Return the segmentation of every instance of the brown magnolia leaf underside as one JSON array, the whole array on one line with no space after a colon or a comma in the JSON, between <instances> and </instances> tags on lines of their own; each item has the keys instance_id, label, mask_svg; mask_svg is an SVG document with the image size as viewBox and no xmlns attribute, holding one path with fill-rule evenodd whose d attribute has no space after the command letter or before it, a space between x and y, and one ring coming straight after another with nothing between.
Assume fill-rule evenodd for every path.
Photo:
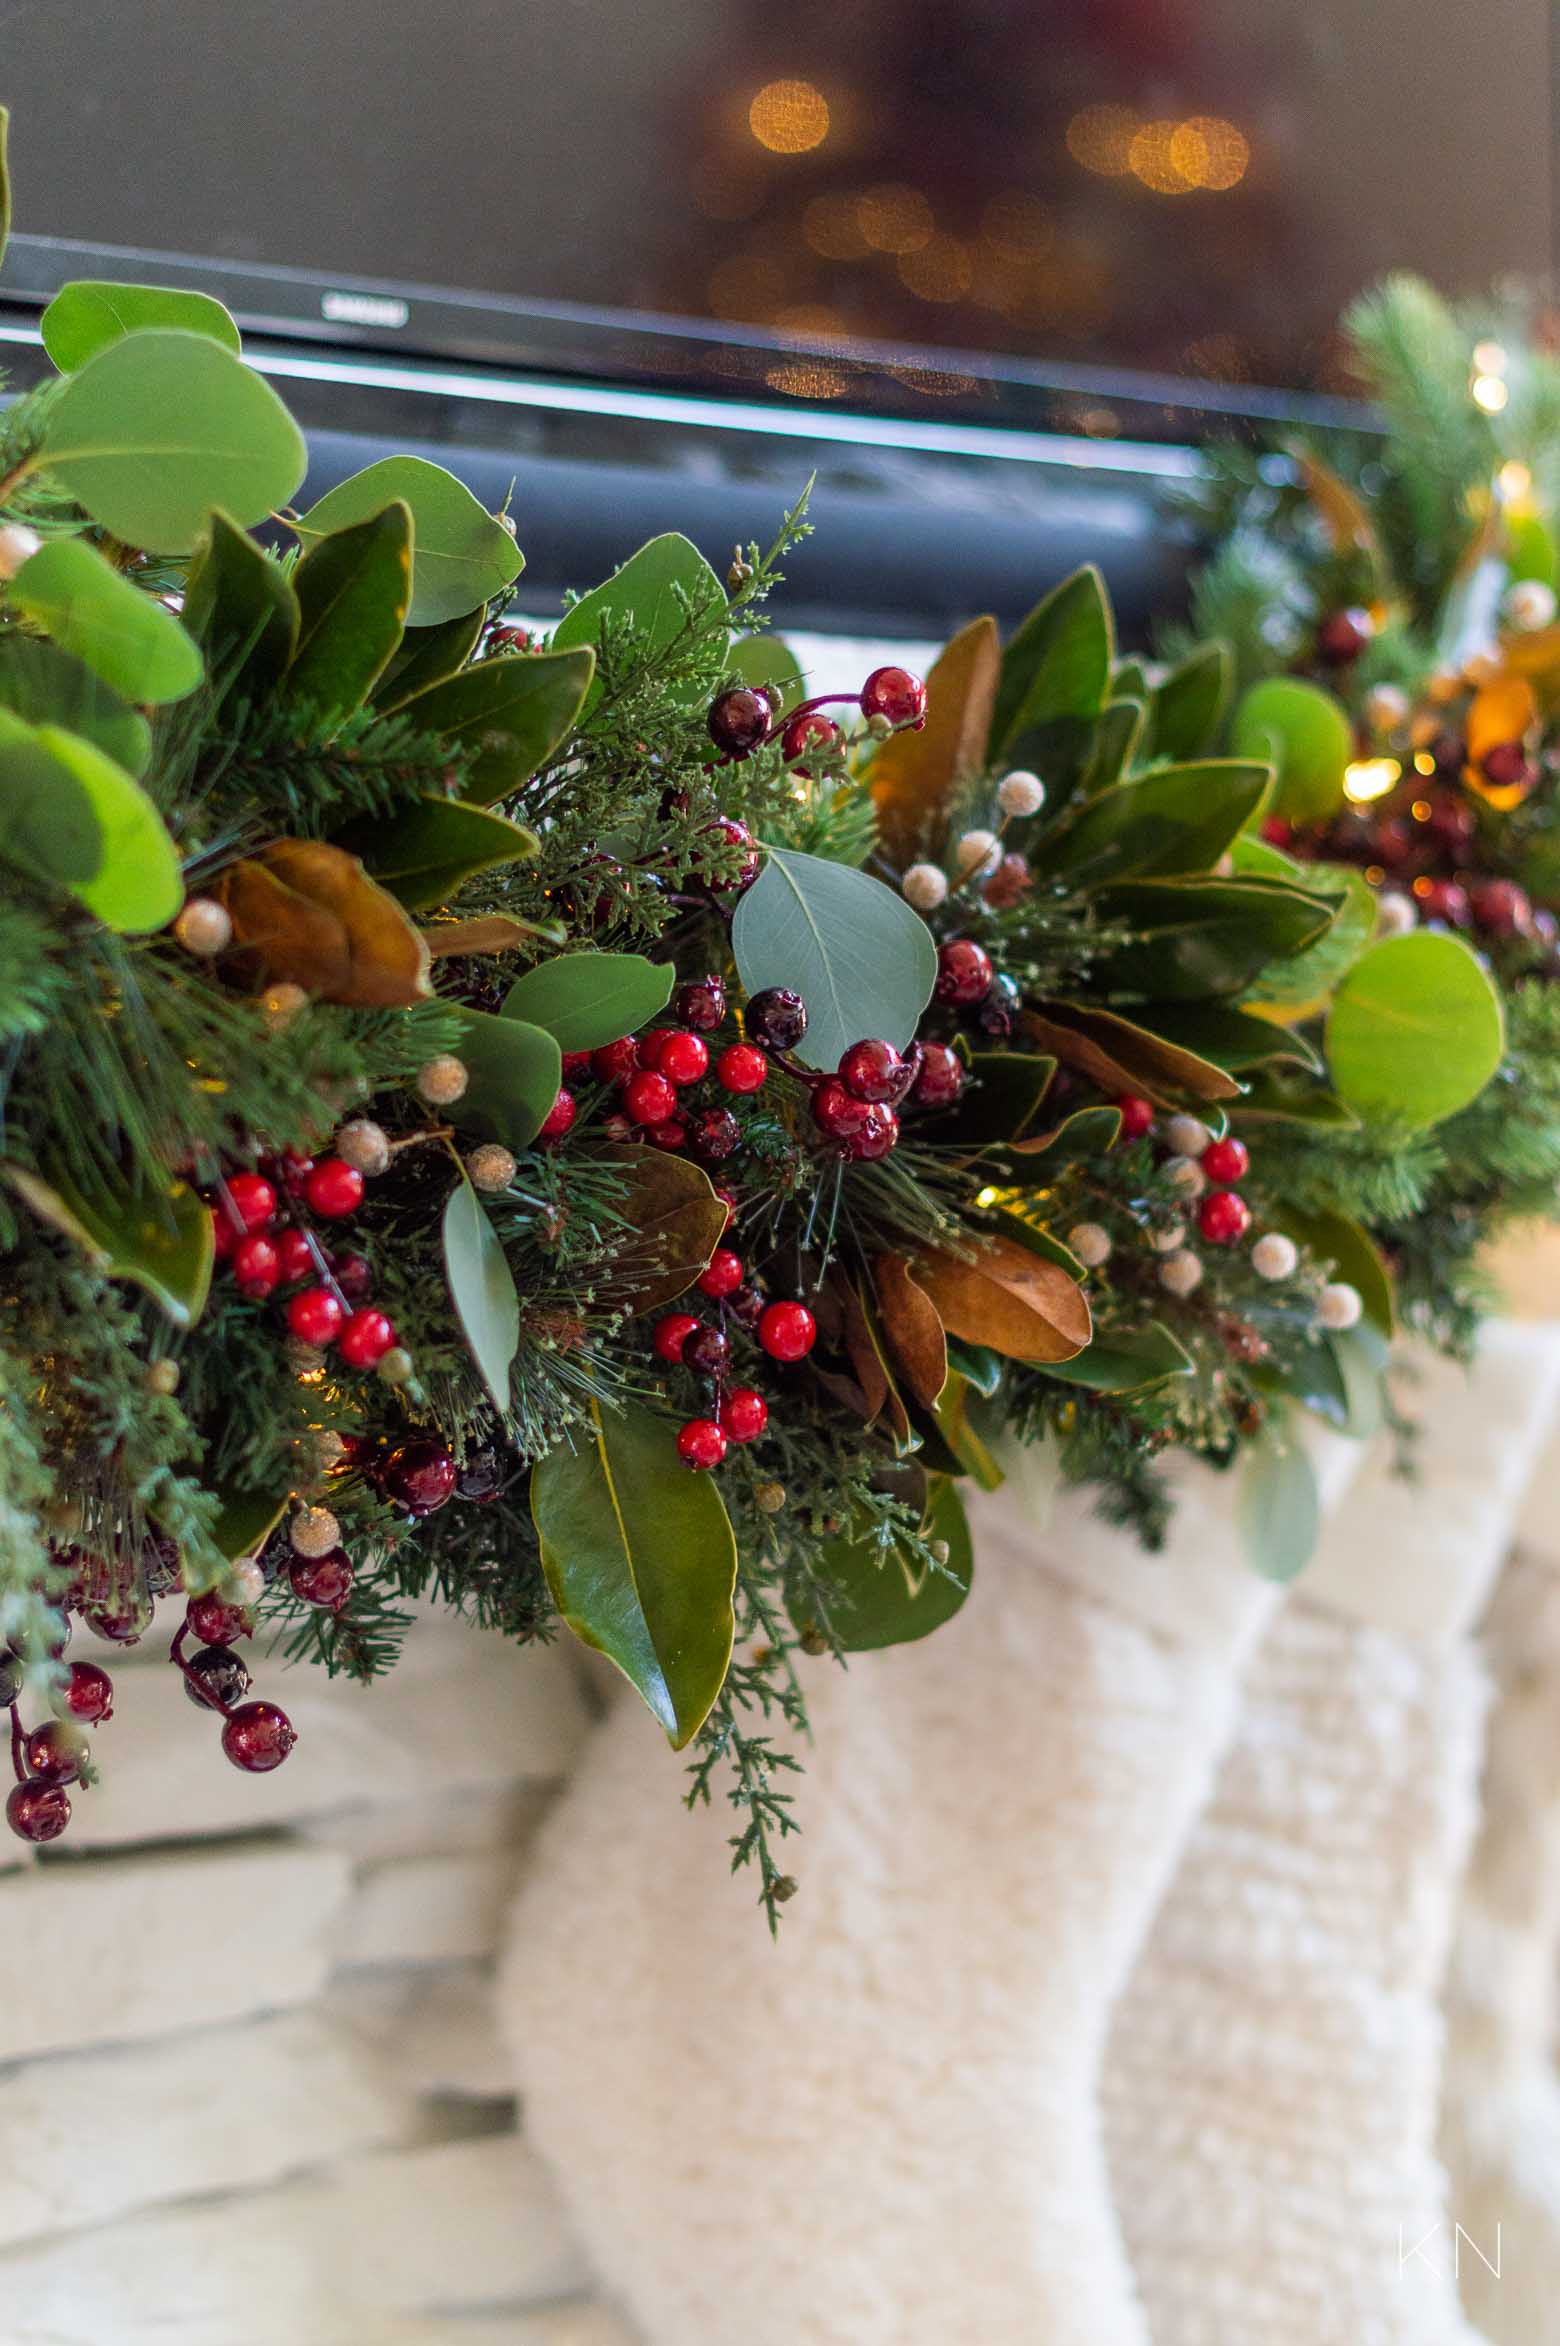
<instances>
[{"instance_id":1,"label":"brown magnolia leaf underside","mask_svg":"<svg viewBox=\"0 0 1560 2346\"><path fill-rule=\"evenodd\" d=\"M427 944L400 905L366 873L357 858L325 842L282 839L233 865L220 875L209 891L226 907L233 925L232 966L251 984L296 983L313 997L352 1007L408 1006L431 993Z\"/></svg>"},{"instance_id":2,"label":"brown magnolia leaf underside","mask_svg":"<svg viewBox=\"0 0 1560 2346\"><path fill-rule=\"evenodd\" d=\"M1061 1003L1047 1003L1042 1011L1025 1011L1021 1023L1040 1048L1086 1076L1110 1097L1140 1092L1162 1104L1188 1096L1204 1101L1239 1098L1242 1086L1225 1070L1115 1014Z\"/></svg>"},{"instance_id":3,"label":"brown magnolia leaf underside","mask_svg":"<svg viewBox=\"0 0 1560 2346\"><path fill-rule=\"evenodd\" d=\"M948 1367L945 1331L932 1300L912 1276L904 1258L894 1253L877 1257L873 1270L879 1317L892 1359L919 1405L929 1410L935 1407L947 1381Z\"/></svg>"},{"instance_id":4,"label":"brown magnolia leaf underside","mask_svg":"<svg viewBox=\"0 0 1560 2346\"><path fill-rule=\"evenodd\" d=\"M922 731L899 731L880 746L871 764L871 783L882 841L890 856L907 862L937 829L936 821L959 782L980 771L985 762L1000 668L1000 643L995 618L976 618L954 636L927 673L927 719Z\"/></svg>"},{"instance_id":5,"label":"brown magnolia leaf underside","mask_svg":"<svg viewBox=\"0 0 1560 2346\"><path fill-rule=\"evenodd\" d=\"M597 1300L634 1314L661 1308L686 1292L705 1270L724 1233L729 1213L703 1172L689 1160L644 1148L614 1153L629 1172L629 1187L620 1209L626 1224L607 1271L596 1283Z\"/></svg>"},{"instance_id":6,"label":"brown magnolia leaf underside","mask_svg":"<svg viewBox=\"0 0 1560 2346\"><path fill-rule=\"evenodd\" d=\"M1091 1318L1083 1291L1062 1267L999 1235L972 1260L941 1253L921 1255L915 1263L915 1279L928 1296L949 1335L993 1349L1007 1357L1042 1363L1070 1359L1083 1349L1091 1336Z\"/></svg>"}]
</instances>

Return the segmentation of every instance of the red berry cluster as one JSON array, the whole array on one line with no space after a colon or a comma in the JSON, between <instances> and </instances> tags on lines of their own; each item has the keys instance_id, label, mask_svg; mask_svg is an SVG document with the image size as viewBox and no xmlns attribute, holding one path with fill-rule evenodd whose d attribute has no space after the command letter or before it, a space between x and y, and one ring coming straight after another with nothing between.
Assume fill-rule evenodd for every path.
<instances>
[{"instance_id":1,"label":"red berry cluster","mask_svg":"<svg viewBox=\"0 0 1560 2346\"><path fill-rule=\"evenodd\" d=\"M821 712L831 705L851 705L879 729L922 728L926 721L926 685L906 669L890 665L872 671L857 694L821 695L800 705L787 717L782 717L783 697L776 687L764 684L734 686L718 696L708 712L710 738L726 759L737 762L751 757L759 748L778 740L784 761L792 765L805 755L835 748L841 737L840 726Z\"/></svg>"},{"instance_id":2,"label":"red berry cluster","mask_svg":"<svg viewBox=\"0 0 1560 2346\"><path fill-rule=\"evenodd\" d=\"M171 1644L170 1659L183 1675L186 1693L200 1707L218 1712L223 1720L221 1747L232 1764L248 1773L268 1773L282 1764L295 1746L297 1735L286 1712L266 1699L247 1700L251 1683L248 1667L232 1649L238 1639L252 1634L255 1617L251 1609L210 1593L191 1599L185 1617ZM337 1550L347 1581L339 1601L344 1605L351 1583L351 1566ZM185 1642L190 1635L201 1641L198 1650L186 1659ZM328 1564L329 1558L307 1559L317 1566Z\"/></svg>"},{"instance_id":3,"label":"red berry cluster","mask_svg":"<svg viewBox=\"0 0 1560 2346\"><path fill-rule=\"evenodd\" d=\"M6 1818L12 1832L25 1841L42 1845L59 1837L70 1823L71 1807L67 1787L90 1776L90 1743L83 1730L112 1716L113 1688L109 1674L95 1663L71 1662L50 1696L57 1716L28 1731L21 1724L19 1706L24 1670L19 1655L0 1654L0 1700L9 1711L14 1782L6 1802Z\"/></svg>"},{"instance_id":4,"label":"red berry cluster","mask_svg":"<svg viewBox=\"0 0 1560 2346\"><path fill-rule=\"evenodd\" d=\"M998 974L986 949L973 939L960 937L946 940L939 948L934 1000L962 1015L982 1034L993 1041L1006 1041L1014 1031L1021 1006L1021 992L1016 982L1005 974Z\"/></svg>"},{"instance_id":5,"label":"red berry cluster","mask_svg":"<svg viewBox=\"0 0 1560 2346\"><path fill-rule=\"evenodd\" d=\"M817 1332L812 1312L798 1301L765 1302L757 1288L748 1283L744 1263L733 1248L719 1247L697 1283L699 1291L719 1307L714 1322L684 1309L668 1313L656 1323L651 1340L658 1357L669 1367L680 1366L713 1386L713 1414L698 1415L684 1423L677 1436L678 1455L691 1469L706 1470L722 1464L731 1443L748 1444L763 1435L768 1421L768 1402L753 1386L731 1382L731 1358L736 1332L751 1334L770 1359L787 1364L801 1360L812 1348ZM731 1210L730 1192L721 1192Z\"/></svg>"},{"instance_id":6,"label":"red berry cluster","mask_svg":"<svg viewBox=\"0 0 1560 2346\"><path fill-rule=\"evenodd\" d=\"M578 1082L588 1069L598 1081L617 1087L617 1111L604 1125L609 1137L625 1140L640 1134L662 1149L688 1154L709 1167L726 1161L740 1145L742 1127L718 1097L749 1098L763 1089L771 1068L765 1051L752 1041L735 1041L715 1050L706 1039L726 1018L725 990L719 978L712 975L682 986L674 1004L682 1025L650 1028L637 1037L624 1037L589 1054L571 1054L565 1079ZM693 1096L706 1080L716 1089L716 1098Z\"/></svg>"},{"instance_id":7,"label":"red berry cluster","mask_svg":"<svg viewBox=\"0 0 1560 2346\"><path fill-rule=\"evenodd\" d=\"M1247 1146L1233 1134L1210 1140L1196 1160L1208 1184L1197 1204L1197 1223L1201 1237L1210 1244L1228 1248L1239 1243L1249 1231L1252 1217L1248 1204L1232 1185L1244 1178L1251 1164ZM1120 1137L1129 1143L1151 1134L1157 1118L1154 1103L1140 1095L1121 1095L1113 1102L1121 1117Z\"/></svg>"},{"instance_id":8,"label":"red berry cluster","mask_svg":"<svg viewBox=\"0 0 1560 2346\"><path fill-rule=\"evenodd\" d=\"M355 1213L364 1196L364 1176L338 1156L315 1160L290 1153L267 1163L266 1171L240 1171L213 1182L210 1203L216 1258L229 1264L240 1291L252 1300L266 1300L280 1287L293 1288L284 1308L289 1332L301 1341L320 1350L334 1344L349 1367L372 1369L396 1343L396 1332L387 1315L371 1306L372 1270L363 1254L325 1249L308 1218L343 1222Z\"/></svg>"}]
</instances>

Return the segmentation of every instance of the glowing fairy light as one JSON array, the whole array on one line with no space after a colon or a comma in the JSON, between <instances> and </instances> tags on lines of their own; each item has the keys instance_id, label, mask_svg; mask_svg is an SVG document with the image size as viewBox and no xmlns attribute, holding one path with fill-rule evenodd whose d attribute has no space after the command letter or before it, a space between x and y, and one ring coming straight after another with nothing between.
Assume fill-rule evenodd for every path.
<instances>
[{"instance_id":1,"label":"glowing fairy light","mask_svg":"<svg viewBox=\"0 0 1560 2346\"><path fill-rule=\"evenodd\" d=\"M1400 779L1402 769L1399 761L1389 756L1352 762L1345 770L1343 786L1346 797L1355 804L1366 804L1387 795Z\"/></svg>"}]
</instances>

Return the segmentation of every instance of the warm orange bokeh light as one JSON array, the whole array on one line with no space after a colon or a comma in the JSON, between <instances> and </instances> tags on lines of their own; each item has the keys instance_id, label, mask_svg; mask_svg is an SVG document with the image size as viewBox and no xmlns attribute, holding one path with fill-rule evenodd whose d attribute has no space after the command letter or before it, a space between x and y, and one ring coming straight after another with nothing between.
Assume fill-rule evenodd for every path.
<instances>
[{"instance_id":1,"label":"warm orange bokeh light","mask_svg":"<svg viewBox=\"0 0 1560 2346\"><path fill-rule=\"evenodd\" d=\"M914 252L929 244L935 231L931 205L919 190L901 183L887 183L869 188L857 201L856 214L859 227L868 244L879 251L897 254Z\"/></svg>"},{"instance_id":2,"label":"warm orange bokeh light","mask_svg":"<svg viewBox=\"0 0 1560 2346\"><path fill-rule=\"evenodd\" d=\"M1127 106L1098 104L1086 107L1072 117L1065 134L1070 154L1085 168L1105 176L1122 176L1132 168L1131 149L1140 120Z\"/></svg>"},{"instance_id":3,"label":"warm orange bokeh light","mask_svg":"<svg viewBox=\"0 0 1560 2346\"><path fill-rule=\"evenodd\" d=\"M969 290L972 272L968 253L959 239L939 232L933 235L921 248L901 254L897 264L899 277L909 291L919 299L940 303L957 301Z\"/></svg>"},{"instance_id":4,"label":"warm orange bokeh light","mask_svg":"<svg viewBox=\"0 0 1560 2346\"><path fill-rule=\"evenodd\" d=\"M831 118L829 106L821 91L811 82L797 79L781 79L768 83L754 95L748 110L748 124L754 138L769 151L780 154L797 154L811 151L823 143L829 133Z\"/></svg>"}]
</instances>

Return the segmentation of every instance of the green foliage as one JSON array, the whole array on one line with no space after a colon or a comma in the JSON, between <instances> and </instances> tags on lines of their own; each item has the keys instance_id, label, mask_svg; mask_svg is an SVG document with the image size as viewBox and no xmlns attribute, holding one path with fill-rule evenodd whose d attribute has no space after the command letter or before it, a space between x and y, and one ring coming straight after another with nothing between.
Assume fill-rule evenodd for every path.
<instances>
[{"instance_id":1,"label":"green foliage","mask_svg":"<svg viewBox=\"0 0 1560 2346\"><path fill-rule=\"evenodd\" d=\"M42 340L49 357L63 375L78 370L107 346L139 330L179 330L207 336L236 355L241 348L237 325L222 304L198 292L108 282L76 281L63 288L46 307L41 322Z\"/></svg>"},{"instance_id":2,"label":"green foliage","mask_svg":"<svg viewBox=\"0 0 1560 2346\"><path fill-rule=\"evenodd\" d=\"M777 985L796 989L808 1005L808 1028L798 1053L810 1066L833 1069L848 1044L864 1035L878 1036L901 1048L910 1041L936 977L936 950L926 925L896 893L868 875L823 858L774 847L757 881L743 896L732 925L732 950L745 988L750 994Z\"/></svg>"},{"instance_id":3,"label":"green foliage","mask_svg":"<svg viewBox=\"0 0 1560 2346\"><path fill-rule=\"evenodd\" d=\"M414 551L408 623L419 628L439 627L480 609L512 583L524 564L515 539L454 475L422 458L388 457L340 483L293 523L306 551L326 536L374 519L393 503L403 503L411 515Z\"/></svg>"}]
</instances>

